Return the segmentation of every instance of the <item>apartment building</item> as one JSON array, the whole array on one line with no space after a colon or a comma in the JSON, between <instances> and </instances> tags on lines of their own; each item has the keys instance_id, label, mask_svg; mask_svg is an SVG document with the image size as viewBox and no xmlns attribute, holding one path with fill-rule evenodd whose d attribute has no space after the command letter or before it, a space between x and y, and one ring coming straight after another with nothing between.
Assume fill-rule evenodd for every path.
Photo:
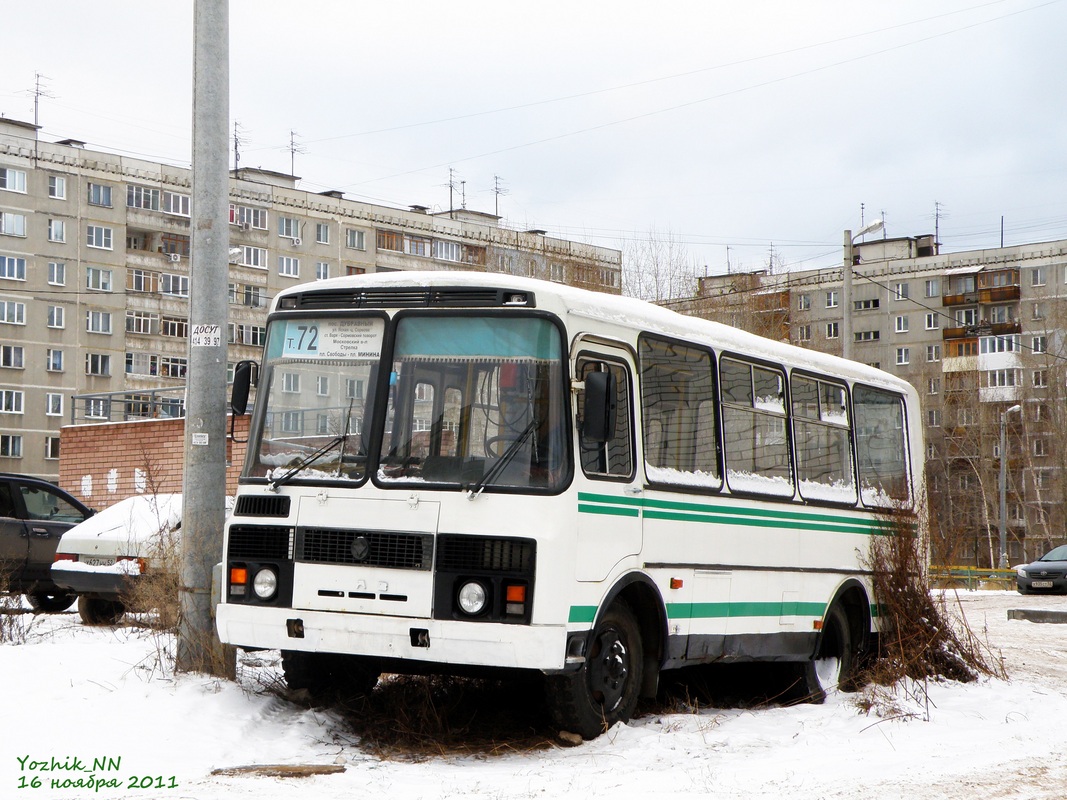
<instances>
[{"instance_id":1,"label":"apartment building","mask_svg":"<svg viewBox=\"0 0 1067 800\"><path fill-rule=\"evenodd\" d=\"M926 472L935 561L996 567L1000 560L1000 470L1003 456L1006 475L1005 506L1008 564L1039 556L1049 546L1067 541L1067 368L1067 240L944 254L931 235L875 241L846 246L843 262L852 255L852 281L845 281L842 267L772 274L765 272L713 276L702 279L697 296L675 304L682 310L876 366L909 380L920 393L925 424Z\"/></svg>"},{"instance_id":2,"label":"apartment building","mask_svg":"<svg viewBox=\"0 0 1067 800\"><path fill-rule=\"evenodd\" d=\"M76 140L41 142L36 125L0 117L0 470L58 478L59 428L64 424L182 415L188 354L189 286L196 269L190 258L191 170L93 150ZM463 209L432 213L425 205L399 209L348 200L338 191L310 192L299 189L297 177L261 169L238 169L231 174L228 363L258 356L264 338L266 310L276 292L295 283L377 271L416 269L495 271L531 276L612 293L621 292L621 252L548 236L542 230L510 230L496 216Z\"/></svg>"}]
</instances>

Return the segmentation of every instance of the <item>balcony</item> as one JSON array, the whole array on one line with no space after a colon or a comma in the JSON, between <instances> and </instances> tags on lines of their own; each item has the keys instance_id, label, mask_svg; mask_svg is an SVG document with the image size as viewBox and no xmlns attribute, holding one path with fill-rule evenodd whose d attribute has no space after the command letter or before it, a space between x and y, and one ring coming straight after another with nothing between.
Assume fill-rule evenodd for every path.
<instances>
[{"instance_id":1,"label":"balcony","mask_svg":"<svg viewBox=\"0 0 1067 800\"><path fill-rule=\"evenodd\" d=\"M1019 300L1021 295L1020 285L1012 285L980 288L978 292L978 302L983 303L999 303Z\"/></svg>"}]
</instances>

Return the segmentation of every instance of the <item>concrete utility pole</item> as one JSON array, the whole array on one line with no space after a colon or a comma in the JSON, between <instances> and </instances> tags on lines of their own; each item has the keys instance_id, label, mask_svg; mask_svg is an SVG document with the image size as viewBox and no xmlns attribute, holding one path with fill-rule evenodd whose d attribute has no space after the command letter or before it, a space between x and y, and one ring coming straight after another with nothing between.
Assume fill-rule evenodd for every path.
<instances>
[{"instance_id":1,"label":"concrete utility pole","mask_svg":"<svg viewBox=\"0 0 1067 800\"><path fill-rule=\"evenodd\" d=\"M182 539L181 604L176 663L177 672L197 671L232 677L235 667L235 654L219 642L212 618L212 577L214 565L222 560L222 531L225 513L226 441L226 370L227 272L229 239L228 210L228 0L194 0L194 42L192 248L190 291L190 334L186 397Z\"/></svg>"}]
</instances>

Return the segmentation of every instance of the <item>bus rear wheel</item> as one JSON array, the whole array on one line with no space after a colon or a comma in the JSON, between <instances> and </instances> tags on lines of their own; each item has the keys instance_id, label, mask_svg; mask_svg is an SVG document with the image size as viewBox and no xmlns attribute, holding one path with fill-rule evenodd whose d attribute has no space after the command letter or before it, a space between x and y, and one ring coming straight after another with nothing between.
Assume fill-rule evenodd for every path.
<instances>
[{"instance_id":1,"label":"bus rear wheel","mask_svg":"<svg viewBox=\"0 0 1067 800\"><path fill-rule=\"evenodd\" d=\"M321 702L368 694L378 682L380 672L370 660L354 656L329 653L312 653L282 650L281 654L282 668L288 688L293 691L306 690L314 701Z\"/></svg>"},{"instance_id":2,"label":"bus rear wheel","mask_svg":"<svg viewBox=\"0 0 1067 800\"><path fill-rule=\"evenodd\" d=\"M585 739L593 739L617 723L628 721L636 708L643 676L643 650L640 629L632 612L626 604L616 603L604 613L594 629L584 664L578 671L549 677L546 682L546 702L554 721L561 729L579 734Z\"/></svg>"},{"instance_id":3,"label":"bus rear wheel","mask_svg":"<svg viewBox=\"0 0 1067 800\"><path fill-rule=\"evenodd\" d=\"M824 617L817 650L811 659L801 664L800 681L803 699L813 703L823 703L829 692L840 689L845 691L850 688L857 656L848 616L840 604L835 604Z\"/></svg>"}]
</instances>

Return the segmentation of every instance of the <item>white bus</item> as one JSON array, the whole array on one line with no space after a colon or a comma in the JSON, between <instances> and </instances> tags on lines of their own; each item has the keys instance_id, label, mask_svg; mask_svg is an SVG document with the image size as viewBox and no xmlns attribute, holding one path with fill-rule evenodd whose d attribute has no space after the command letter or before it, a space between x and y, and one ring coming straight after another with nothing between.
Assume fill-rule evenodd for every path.
<instances>
[{"instance_id":1,"label":"white bus","mask_svg":"<svg viewBox=\"0 0 1067 800\"><path fill-rule=\"evenodd\" d=\"M318 692L337 685L368 692L382 673L541 673L549 709L558 725L589 738L631 715L640 696L654 695L661 671L695 664L762 660L792 662L813 697L849 677L858 659L876 640L878 625L867 557L873 537L892 534L898 518L910 519L921 495L921 433L917 397L908 382L864 365L762 338L634 300L505 275L443 272L399 272L320 281L286 289L272 303L240 490L225 532L225 586L216 621L222 641L245 647L279 649L289 685ZM233 407L244 414L251 367L237 369Z\"/></svg>"}]
</instances>

